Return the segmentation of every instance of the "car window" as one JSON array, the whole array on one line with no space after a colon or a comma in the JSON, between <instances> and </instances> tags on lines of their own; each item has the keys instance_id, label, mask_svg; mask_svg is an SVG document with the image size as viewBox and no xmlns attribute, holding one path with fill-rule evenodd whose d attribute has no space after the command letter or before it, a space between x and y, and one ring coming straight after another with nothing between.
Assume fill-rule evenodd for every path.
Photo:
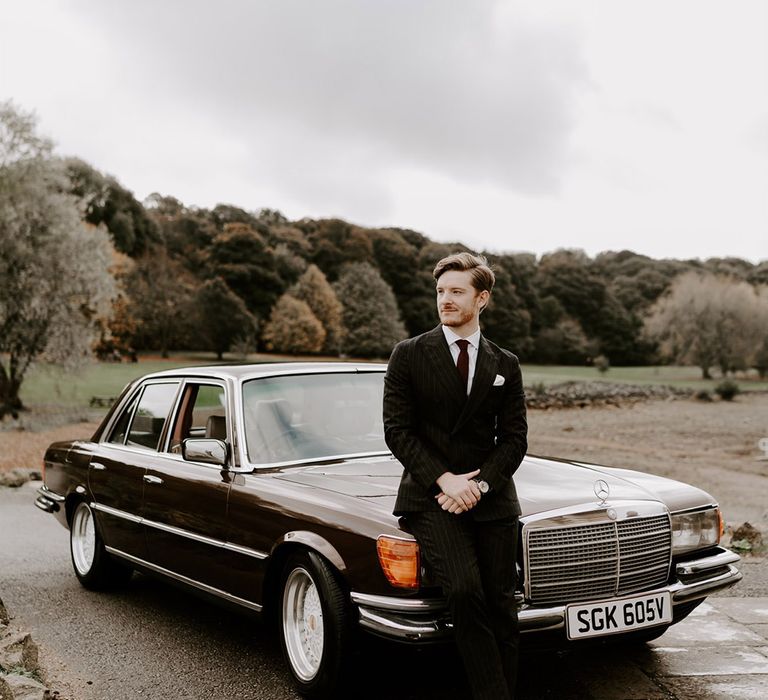
<instances>
[{"instance_id":1,"label":"car window","mask_svg":"<svg viewBox=\"0 0 768 700\"><path fill-rule=\"evenodd\" d=\"M225 400L225 389L220 385L196 383L187 383L184 388L170 442L170 452L180 453L182 440L189 438L212 438L227 441L227 435Z\"/></svg>"},{"instance_id":2,"label":"car window","mask_svg":"<svg viewBox=\"0 0 768 700\"><path fill-rule=\"evenodd\" d=\"M249 460L254 463L272 463L334 456L388 451L384 439L382 416L383 373L337 373L275 377L247 381L243 387L243 403L245 423L246 444Z\"/></svg>"},{"instance_id":3,"label":"car window","mask_svg":"<svg viewBox=\"0 0 768 700\"><path fill-rule=\"evenodd\" d=\"M128 445L157 449L164 426L178 389L178 382L170 383L148 384L142 394L132 421L126 443Z\"/></svg>"},{"instance_id":4,"label":"car window","mask_svg":"<svg viewBox=\"0 0 768 700\"><path fill-rule=\"evenodd\" d=\"M121 413L115 424L107 441L111 443L124 444L127 432L128 426L138 399L138 393L133 396Z\"/></svg>"}]
</instances>

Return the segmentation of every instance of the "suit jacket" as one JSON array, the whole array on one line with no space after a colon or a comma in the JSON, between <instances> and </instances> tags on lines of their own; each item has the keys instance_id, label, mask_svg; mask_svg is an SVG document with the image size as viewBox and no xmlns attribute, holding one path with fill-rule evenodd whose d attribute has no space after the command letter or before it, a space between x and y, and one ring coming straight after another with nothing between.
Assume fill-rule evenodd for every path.
<instances>
[{"instance_id":1,"label":"suit jacket","mask_svg":"<svg viewBox=\"0 0 768 700\"><path fill-rule=\"evenodd\" d=\"M468 397L440 325L431 331L399 343L392 352L385 378L384 399L384 426L387 445L404 468L394 511L396 515L441 508L434 497L440 491L435 480L445 472L466 473L480 468L480 478L489 483L491 489L470 512L476 520L491 520L511 517L521 512L512 476L527 451L527 423L522 378L517 357L481 336L471 392ZM503 384L493 386L497 376L504 377Z\"/></svg>"}]
</instances>

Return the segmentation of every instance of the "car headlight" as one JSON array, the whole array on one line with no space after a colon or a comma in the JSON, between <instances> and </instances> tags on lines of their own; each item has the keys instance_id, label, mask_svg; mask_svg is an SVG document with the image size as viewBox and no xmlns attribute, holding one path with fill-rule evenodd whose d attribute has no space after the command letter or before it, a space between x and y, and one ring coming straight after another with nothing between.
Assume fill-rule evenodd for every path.
<instances>
[{"instance_id":1,"label":"car headlight","mask_svg":"<svg viewBox=\"0 0 768 700\"><path fill-rule=\"evenodd\" d=\"M719 507L705 510L675 514L671 515L672 540L672 554L679 554L690 551L714 546L719 543L722 532L722 521Z\"/></svg>"}]
</instances>

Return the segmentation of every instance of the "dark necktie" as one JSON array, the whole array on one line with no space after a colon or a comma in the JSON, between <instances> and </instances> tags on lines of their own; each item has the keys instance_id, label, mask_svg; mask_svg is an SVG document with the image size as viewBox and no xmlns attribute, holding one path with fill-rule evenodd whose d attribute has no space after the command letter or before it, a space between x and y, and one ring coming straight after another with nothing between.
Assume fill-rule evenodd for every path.
<instances>
[{"instance_id":1,"label":"dark necktie","mask_svg":"<svg viewBox=\"0 0 768 700\"><path fill-rule=\"evenodd\" d=\"M468 348L469 342L465 339L460 339L456 341L456 343L460 350L457 362L457 367L462 380L465 394L468 386L469 368L469 359Z\"/></svg>"}]
</instances>

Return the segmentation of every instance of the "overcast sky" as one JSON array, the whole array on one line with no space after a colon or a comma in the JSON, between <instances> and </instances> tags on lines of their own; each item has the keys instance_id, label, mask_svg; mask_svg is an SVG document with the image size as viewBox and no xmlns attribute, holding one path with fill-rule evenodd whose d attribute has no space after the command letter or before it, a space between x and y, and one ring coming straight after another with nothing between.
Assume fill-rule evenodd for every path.
<instances>
[{"instance_id":1,"label":"overcast sky","mask_svg":"<svg viewBox=\"0 0 768 700\"><path fill-rule=\"evenodd\" d=\"M79 156L117 179L141 199L156 191L205 208L224 201L251 210L277 208L290 218L336 216L362 225L410 227L440 241L461 241L479 249L543 253L562 247L584 248L589 254L626 248L655 257L737 256L756 261L768 258L768 3L763 0L627 0L579 1L407 0L1 0L0 5L0 96L38 114L41 131L55 140L59 154Z\"/></svg>"}]
</instances>

